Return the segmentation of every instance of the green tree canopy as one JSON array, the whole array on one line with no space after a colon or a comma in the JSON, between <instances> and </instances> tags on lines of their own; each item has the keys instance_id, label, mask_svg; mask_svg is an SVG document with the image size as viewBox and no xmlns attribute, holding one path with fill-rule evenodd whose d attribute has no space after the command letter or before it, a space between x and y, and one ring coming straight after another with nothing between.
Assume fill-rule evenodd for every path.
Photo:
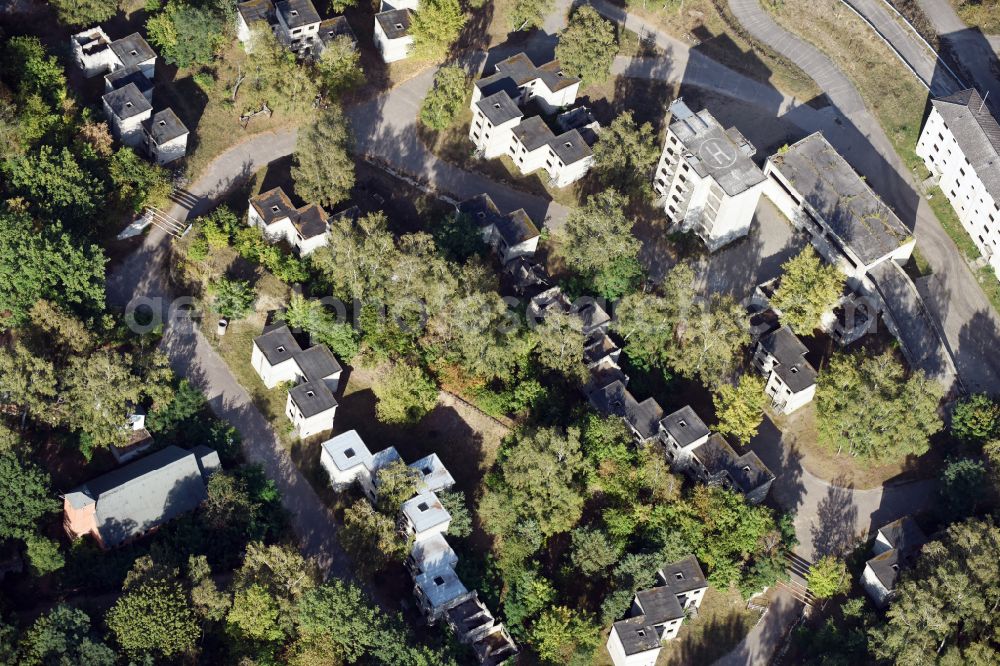
<instances>
[{"instance_id":1,"label":"green tree canopy","mask_svg":"<svg viewBox=\"0 0 1000 666\"><path fill-rule=\"evenodd\" d=\"M979 445L1000 435L1000 406L988 396L980 393L972 395L958 402L952 411L951 430L954 437L965 444Z\"/></svg>"},{"instance_id":2,"label":"green tree canopy","mask_svg":"<svg viewBox=\"0 0 1000 666\"><path fill-rule=\"evenodd\" d=\"M2 69L3 77L17 93L19 98L26 101L35 95L48 106L58 109L66 99L67 93L64 70L54 55L50 55L37 37L31 36L14 36L7 41L2 52Z\"/></svg>"},{"instance_id":3,"label":"green tree canopy","mask_svg":"<svg viewBox=\"0 0 1000 666\"><path fill-rule=\"evenodd\" d=\"M820 558L811 565L806 577L809 589L817 598L824 599L829 598L847 590L851 584L845 562L833 556L828 555Z\"/></svg>"},{"instance_id":4,"label":"green tree canopy","mask_svg":"<svg viewBox=\"0 0 1000 666\"><path fill-rule=\"evenodd\" d=\"M161 205L170 193L172 187L166 170L139 157L135 151L128 147L121 147L111 158L109 165L109 174L117 200L124 206L137 213L142 211L147 205Z\"/></svg>"},{"instance_id":5,"label":"green tree canopy","mask_svg":"<svg viewBox=\"0 0 1000 666\"><path fill-rule=\"evenodd\" d=\"M332 206L347 198L355 182L354 163L349 153L350 143L350 134L347 122L339 106L333 105L317 114L313 122L299 130L291 173L296 193L307 201L324 206Z\"/></svg>"},{"instance_id":6,"label":"green tree canopy","mask_svg":"<svg viewBox=\"0 0 1000 666\"><path fill-rule=\"evenodd\" d=\"M564 232L565 238L563 254L569 267L582 275L595 275L609 263L619 258L636 258L641 244L632 234L633 220L625 215L626 200L617 190L609 189L595 195L589 196L584 206L573 210L567 219Z\"/></svg>"},{"instance_id":7,"label":"green tree canopy","mask_svg":"<svg viewBox=\"0 0 1000 666\"><path fill-rule=\"evenodd\" d=\"M338 358L348 362L356 356L359 350L358 335L351 323L346 321L338 321L336 313L327 310L320 301L307 299L297 293L293 293L286 310L277 316L293 328L299 328L309 333L311 340L328 346Z\"/></svg>"},{"instance_id":8,"label":"green tree canopy","mask_svg":"<svg viewBox=\"0 0 1000 666\"><path fill-rule=\"evenodd\" d=\"M389 231L387 217L381 211L363 216L354 224L337 224L331 228L328 244L310 255L310 261L337 296L346 301L357 300L385 302L385 291L391 280L392 266L398 253L393 234Z\"/></svg>"},{"instance_id":9,"label":"green tree canopy","mask_svg":"<svg viewBox=\"0 0 1000 666\"><path fill-rule=\"evenodd\" d=\"M581 527L573 530L572 537L571 561L576 570L580 572L584 577L603 577L609 574L611 568L619 559L621 552L602 530L590 527Z\"/></svg>"},{"instance_id":10,"label":"green tree canopy","mask_svg":"<svg viewBox=\"0 0 1000 666\"><path fill-rule=\"evenodd\" d=\"M541 365L561 373L568 378L582 381L586 374L586 369L583 363L583 353L585 340L582 321L577 315L554 310L545 314L545 317L536 329L536 340L535 353Z\"/></svg>"},{"instance_id":11,"label":"green tree canopy","mask_svg":"<svg viewBox=\"0 0 1000 666\"><path fill-rule=\"evenodd\" d=\"M114 666L117 662L117 655L92 631L90 617L83 611L62 603L37 619L25 633L20 642L18 663L24 666L46 666L78 664L89 666Z\"/></svg>"},{"instance_id":12,"label":"green tree canopy","mask_svg":"<svg viewBox=\"0 0 1000 666\"><path fill-rule=\"evenodd\" d=\"M420 367L401 362L393 364L379 375L372 387L377 398L376 413L378 419L386 423L417 423L434 408L438 400L438 389L435 383Z\"/></svg>"},{"instance_id":13,"label":"green tree canopy","mask_svg":"<svg viewBox=\"0 0 1000 666\"><path fill-rule=\"evenodd\" d=\"M214 297L212 308L220 315L229 319L239 319L245 317L250 311L256 298L256 292L249 282L224 278L220 278L210 283L209 290Z\"/></svg>"},{"instance_id":14,"label":"green tree canopy","mask_svg":"<svg viewBox=\"0 0 1000 666\"><path fill-rule=\"evenodd\" d=\"M364 576L370 578L392 564L402 562L409 552L409 544L397 531L395 516L391 517L375 511L367 500L359 499L344 511L344 524L339 533L340 542L345 551L351 556L359 572Z\"/></svg>"},{"instance_id":15,"label":"green tree canopy","mask_svg":"<svg viewBox=\"0 0 1000 666\"><path fill-rule=\"evenodd\" d=\"M359 64L360 54L352 39L345 35L338 35L324 47L320 57L315 66L322 90L327 96L338 96L358 86L364 82L364 74Z\"/></svg>"},{"instance_id":16,"label":"green tree canopy","mask_svg":"<svg viewBox=\"0 0 1000 666\"><path fill-rule=\"evenodd\" d=\"M564 606L557 606L543 611L530 630L531 644L543 663L573 666L584 666L592 662L593 654L599 643L599 630L593 617L585 612L573 610Z\"/></svg>"},{"instance_id":17,"label":"green tree canopy","mask_svg":"<svg viewBox=\"0 0 1000 666\"><path fill-rule=\"evenodd\" d=\"M502 538L514 534L516 525L530 521L536 522L542 535L547 536L571 530L581 516L585 498L582 494L584 463L580 448L579 430L571 428L564 433L554 427L530 431L520 431L512 436L513 441L504 446L495 482L490 484L481 501L479 509L480 518L488 529Z\"/></svg>"},{"instance_id":18,"label":"green tree canopy","mask_svg":"<svg viewBox=\"0 0 1000 666\"><path fill-rule=\"evenodd\" d=\"M508 18L508 25L513 31L525 30L542 27L546 16L550 13L554 0L516 0Z\"/></svg>"},{"instance_id":19,"label":"green tree canopy","mask_svg":"<svg viewBox=\"0 0 1000 666\"><path fill-rule=\"evenodd\" d=\"M35 533L37 523L46 515L58 511L60 506L50 488L50 480L48 474L31 462L20 460L16 454L9 452L0 453L0 484L5 490L0 495L0 537L25 539L26 535Z\"/></svg>"},{"instance_id":20,"label":"green tree canopy","mask_svg":"<svg viewBox=\"0 0 1000 666\"><path fill-rule=\"evenodd\" d=\"M896 664L921 664L933 660L943 664L993 664L1000 647L993 622L983 620L995 614L1000 593L1000 531L992 520L988 518L983 520L969 520L951 525L943 537L924 545L914 567L901 573L901 581L897 581L894 599L887 612L885 625L872 630L869 644L875 658Z\"/></svg>"},{"instance_id":21,"label":"green tree canopy","mask_svg":"<svg viewBox=\"0 0 1000 666\"><path fill-rule=\"evenodd\" d=\"M118 5L100 0L51 0L50 4L55 8L60 22L68 26L77 27L88 27L94 24L102 23L113 17L118 11Z\"/></svg>"},{"instance_id":22,"label":"green tree canopy","mask_svg":"<svg viewBox=\"0 0 1000 666\"><path fill-rule=\"evenodd\" d=\"M427 0L421 3L419 11L414 13L409 33L413 38L413 43L410 56L436 61L444 59L453 44L457 39L467 19L459 0Z\"/></svg>"},{"instance_id":23,"label":"green tree canopy","mask_svg":"<svg viewBox=\"0 0 1000 666\"><path fill-rule=\"evenodd\" d=\"M247 57L244 73L246 77L232 97L238 108L243 111L259 111L265 103L270 109L295 114L309 113L319 89L319 81L305 65L298 62L296 54L282 45L268 27L253 30L253 48Z\"/></svg>"},{"instance_id":24,"label":"green tree canopy","mask_svg":"<svg viewBox=\"0 0 1000 666\"><path fill-rule=\"evenodd\" d=\"M648 185L659 156L659 148L656 134L650 123L637 124L631 111L626 111L617 116L610 125L602 130L599 140L594 148L595 169L605 185L624 191L633 191Z\"/></svg>"},{"instance_id":25,"label":"green tree canopy","mask_svg":"<svg viewBox=\"0 0 1000 666\"><path fill-rule=\"evenodd\" d=\"M420 119L423 124L434 130L440 131L453 126L467 105L470 87L469 78L464 69L458 66L443 66L435 73L434 87L425 97L420 110Z\"/></svg>"},{"instance_id":26,"label":"green tree canopy","mask_svg":"<svg viewBox=\"0 0 1000 666\"><path fill-rule=\"evenodd\" d=\"M167 62L183 68L198 64L209 64L213 56L224 42L222 17L210 8L199 4L191 4L178 0L170 0L164 9L150 17L145 25L149 39L157 48L159 53Z\"/></svg>"},{"instance_id":27,"label":"green tree canopy","mask_svg":"<svg viewBox=\"0 0 1000 666\"><path fill-rule=\"evenodd\" d=\"M468 537L472 532L473 523L464 492L460 490L445 490L435 492L451 519L447 534L460 539Z\"/></svg>"},{"instance_id":28,"label":"green tree canopy","mask_svg":"<svg viewBox=\"0 0 1000 666\"><path fill-rule=\"evenodd\" d=\"M844 276L837 267L822 260L810 246L806 246L799 254L782 264L782 274L779 286L771 300L772 306L781 313L781 322L790 326L801 334L810 335L820 324L821 316L835 306L842 293L844 285Z\"/></svg>"},{"instance_id":29,"label":"green tree canopy","mask_svg":"<svg viewBox=\"0 0 1000 666\"><path fill-rule=\"evenodd\" d=\"M982 461L973 459L957 459L949 462L941 473L939 489L940 501L939 513L947 519L958 520L971 516L976 510L977 506L983 504L989 493L983 492L987 487L987 471Z\"/></svg>"},{"instance_id":30,"label":"green tree canopy","mask_svg":"<svg viewBox=\"0 0 1000 666\"><path fill-rule=\"evenodd\" d=\"M36 152L9 160L2 165L2 171L7 181L7 188L10 196L23 198L30 212L47 223L58 220L81 232L91 232L98 219L96 215L98 208L104 201L104 189L99 179L80 165L68 148L58 150L44 144Z\"/></svg>"},{"instance_id":31,"label":"green tree canopy","mask_svg":"<svg viewBox=\"0 0 1000 666\"><path fill-rule=\"evenodd\" d=\"M556 50L556 56L565 72L582 79L584 85L601 82L607 78L614 58L618 50L618 45L614 25L605 19L592 7L584 5L576 10L570 18L568 26L561 34Z\"/></svg>"},{"instance_id":32,"label":"green tree canopy","mask_svg":"<svg viewBox=\"0 0 1000 666\"><path fill-rule=\"evenodd\" d=\"M765 384L762 378L754 374L745 374L740 377L736 386L726 383L720 385L713 397L716 414L719 420L716 430L721 433L731 435L741 444L747 445L756 433L763 419L763 410L766 404Z\"/></svg>"},{"instance_id":33,"label":"green tree canopy","mask_svg":"<svg viewBox=\"0 0 1000 666\"><path fill-rule=\"evenodd\" d=\"M839 453L846 450L850 455L875 460L895 459L910 454L918 455L927 450L929 437L941 429L942 423L937 411L943 392L941 386L917 370L907 377L903 364L889 352L874 357L861 354L836 354L831 358L825 371L819 375L816 395L818 428L820 441Z\"/></svg>"},{"instance_id":34,"label":"green tree canopy","mask_svg":"<svg viewBox=\"0 0 1000 666\"><path fill-rule=\"evenodd\" d=\"M57 223L49 223L37 228L27 216L0 212L0 319L16 326L28 320L31 309L42 298L84 313L97 313L104 309L104 274L105 256L98 246L76 241Z\"/></svg>"}]
</instances>

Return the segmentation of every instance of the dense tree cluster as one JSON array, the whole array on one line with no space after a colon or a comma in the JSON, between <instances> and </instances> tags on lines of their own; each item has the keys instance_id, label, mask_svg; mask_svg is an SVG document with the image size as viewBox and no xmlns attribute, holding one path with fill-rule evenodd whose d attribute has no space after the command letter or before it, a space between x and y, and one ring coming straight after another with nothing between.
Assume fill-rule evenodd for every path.
<instances>
[{"instance_id":1,"label":"dense tree cluster","mask_svg":"<svg viewBox=\"0 0 1000 666\"><path fill-rule=\"evenodd\" d=\"M556 50L556 55L564 71L583 80L584 85L603 82L610 72L610 67L618 50L618 41L614 25L603 17L592 7L583 4L571 15L568 26L561 34Z\"/></svg>"},{"instance_id":2,"label":"dense tree cluster","mask_svg":"<svg viewBox=\"0 0 1000 666\"><path fill-rule=\"evenodd\" d=\"M837 267L822 260L811 247L807 246L801 253L782 264L782 274L779 286L771 300L772 306L781 313L781 322L788 325L802 335L809 335L819 326L822 315L832 309L841 295L844 287L843 275Z\"/></svg>"}]
</instances>

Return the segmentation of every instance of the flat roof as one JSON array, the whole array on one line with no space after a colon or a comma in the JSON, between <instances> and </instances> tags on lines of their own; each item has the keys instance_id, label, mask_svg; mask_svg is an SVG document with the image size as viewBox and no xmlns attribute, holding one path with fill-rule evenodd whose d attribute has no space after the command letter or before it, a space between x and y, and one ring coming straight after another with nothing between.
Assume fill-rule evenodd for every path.
<instances>
[{"instance_id":1,"label":"flat roof","mask_svg":"<svg viewBox=\"0 0 1000 666\"><path fill-rule=\"evenodd\" d=\"M707 587L708 583L696 557L692 554L666 565L659 570L658 574L666 587L676 594L682 594Z\"/></svg>"},{"instance_id":2,"label":"flat roof","mask_svg":"<svg viewBox=\"0 0 1000 666\"><path fill-rule=\"evenodd\" d=\"M718 122L706 108L695 114L679 97L668 107L672 117L669 128L685 148L682 158L702 177L712 177L728 195L735 196L764 181L765 175Z\"/></svg>"},{"instance_id":3,"label":"flat roof","mask_svg":"<svg viewBox=\"0 0 1000 666\"><path fill-rule=\"evenodd\" d=\"M176 115L171 108L166 108L156 113L150 118L142 122L147 133L158 146L190 133Z\"/></svg>"},{"instance_id":4,"label":"flat roof","mask_svg":"<svg viewBox=\"0 0 1000 666\"><path fill-rule=\"evenodd\" d=\"M302 413L303 417L308 418L335 408L338 404L333 394L323 381L308 381L297 385L289 390L289 396Z\"/></svg>"},{"instance_id":5,"label":"flat roof","mask_svg":"<svg viewBox=\"0 0 1000 666\"><path fill-rule=\"evenodd\" d=\"M636 592L636 600L641 608L643 617L651 624L657 625L684 617L684 611L676 595L670 588L662 586Z\"/></svg>"},{"instance_id":6,"label":"flat roof","mask_svg":"<svg viewBox=\"0 0 1000 666\"><path fill-rule=\"evenodd\" d=\"M356 42L356 37L345 16L339 16L321 21L319 28L319 35L324 44L327 44L339 36L345 36Z\"/></svg>"},{"instance_id":7,"label":"flat roof","mask_svg":"<svg viewBox=\"0 0 1000 666\"><path fill-rule=\"evenodd\" d=\"M401 457L395 447L390 446L373 454L369 471L373 473L386 467L396 461L401 461Z\"/></svg>"},{"instance_id":8,"label":"flat roof","mask_svg":"<svg viewBox=\"0 0 1000 666\"><path fill-rule=\"evenodd\" d=\"M372 455L356 430L352 429L325 441L320 446L330 457L339 471L347 471L361 465L370 467Z\"/></svg>"},{"instance_id":9,"label":"flat roof","mask_svg":"<svg viewBox=\"0 0 1000 666\"><path fill-rule=\"evenodd\" d=\"M573 129L554 137L548 142L550 146L562 162L567 165L575 163L593 155L592 149L578 130Z\"/></svg>"},{"instance_id":10,"label":"flat roof","mask_svg":"<svg viewBox=\"0 0 1000 666\"><path fill-rule=\"evenodd\" d=\"M444 536L440 533L434 533L414 543L411 552L411 556L422 572L430 572L438 569L455 566L458 561L458 557Z\"/></svg>"},{"instance_id":11,"label":"flat roof","mask_svg":"<svg viewBox=\"0 0 1000 666\"><path fill-rule=\"evenodd\" d=\"M431 571L420 574L414 578L415 586L419 588L433 608L439 608L469 592L452 568L443 568L435 571Z\"/></svg>"},{"instance_id":12,"label":"flat roof","mask_svg":"<svg viewBox=\"0 0 1000 666\"><path fill-rule=\"evenodd\" d=\"M477 107L493 125L500 125L513 119L522 117L523 113L517 106L506 92L500 91L486 97L483 97L476 102Z\"/></svg>"},{"instance_id":13,"label":"flat roof","mask_svg":"<svg viewBox=\"0 0 1000 666\"><path fill-rule=\"evenodd\" d=\"M132 65L137 65L156 58L156 54L142 36L136 32L117 40L111 42L110 47L118 57L124 67L128 67Z\"/></svg>"},{"instance_id":14,"label":"flat roof","mask_svg":"<svg viewBox=\"0 0 1000 666\"><path fill-rule=\"evenodd\" d=\"M419 490L434 492L447 489L453 486L455 482L452 476L435 452L409 464L409 467L418 471L422 477L422 484Z\"/></svg>"},{"instance_id":15,"label":"flat roof","mask_svg":"<svg viewBox=\"0 0 1000 666\"><path fill-rule=\"evenodd\" d=\"M622 644L623 649L626 655L634 655L661 649L661 640L655 627L648 621L644 615L634 617L614 622L613 628Z\"/></svg>"},{"instance_id":16,"label":"flat roof","mask_svg":"<svg viewBox=\"0 0 1000 666\"><path fill-rule=\"evenodd\" d=\"M421 493L402 504L402 511L407 517L416 532L421 533L446 523L450 520L450 515L439 500L435 493L428 491Z\"/></svg>"},{"instance_id":17,"label":"flat roof","mask_svg":"<svg viewBox=\"0 0 1000 666\"><path fill-rule=\"evenodd\" d=\"M246 0L246 1L238 3L237 8L240 14L248 25L257 21L263 21L267 22L274 14L275 8L272 0Z\"/></svg>"},{"instance_id":18,"label":"flat roof","mask_svg":"<svg viewBox=\"0 0 1000 666\"><path fill-rule=\"evenodd\" d=\"M593 405L601 412L605 414L611 414L623 417L645 440L657 435L659 422L663 415L662 409L654 398L648 398L640 403L633 396L622 381L616 381L591 393L590 399Z\"/></svg>"},{"instance_id":19,"label":"flat roof","mask_svg":"<svg viewBox=\"0 0 1000 666\"><path fill-rule=\"evenodd\" d=\"M387 38L391 40L403 38L408 35L409 30L412 20L412 12L408 9L396 9L376 14L376 19Z\"/></svg>"},{"instance_id":20,"label":"flat roof","mask_svg":"<svg viewBox=\"0 0 1000 666\"><path fill-rule=\"evenodd\" d=\"M116 117L123 119L131 118L151 111L152 106L134 83L129 83L122 87L105 94L102 99Z\"/></svg>"},{"instance_id":21,"label":"flat roof","mask_svg":"<svg viewBox=\"0 0 1000 666\"><path fill-rule=\"evenodd\" d=\"M328 230L328 216L325 210L317 204L312 203L304 206L296 210L296 216L292 219L293 224L302 236L307 239L325 234Z\"/></svg>"},{"instance_id":22,"label":"flat roof","mask_svg":"<svg viewBox=\"0 0 1000 666\"><path fill-rule=\"evenodd\" d=\"M320 22L320 17L311 0L281 0L275 4L275 11L282 19L289 29L293 29Z\"/></svg>"},{"instance_id":23,"label":"flat roof","mask_svg":"<svg viewBox=\"0 0 1000 666\"><path fill-rule=\"evenodd\" d=\"M682 448L710 434L708 427L690 406L685 406L663 418L659 423L663 428Z\"/></svg>"},{"instance_id":24,"label":"flat roof","mask_svg":"<svg viewBox=\"0 0 1000 666\"><path fill-rule=\"evenodd\" d=\"M759 341L761 345L777 362L772 369L792 391L797 393L816 384L817 372L805 359L805 354L809 351L806 347L794 333L789 326L785 325L766 335Z\"/></svg>"},{"instance_id":25,"label":"flat roof","mask_svg":"<svg viewBox=\"0 0 1000 666\"><path fill-rule=\"evenodd\" d=\"M849 248L868 266L912 239L912 233L831 145L820 132L816 132L769 158L773 165L812 208L816 210L843 245Z\"/></svg>"},{"instance_id":26,"label":"flat roof","mask_svg":"<svg viewBox=\"0 0 1000 666\"><path fill-rule=\"evenodd\" d=\"M976 89L967 89L946 97L933 100L932 105L942 117L946 125L953 135L963 154L982 182L984 187L993 199L996 205L1000 206L1000 125Z\"/></svg>"}]
</instances>

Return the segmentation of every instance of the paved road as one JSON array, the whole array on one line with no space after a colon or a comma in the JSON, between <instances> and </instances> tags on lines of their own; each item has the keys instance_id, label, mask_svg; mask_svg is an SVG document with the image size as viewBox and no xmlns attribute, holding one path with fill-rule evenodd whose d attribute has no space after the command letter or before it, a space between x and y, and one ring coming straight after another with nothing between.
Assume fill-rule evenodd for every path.
<instances>
[{"instance_id":1,"label":"paved road","mask_svg":"<svg viewBox=\"0 0 1000 666\"><path fill-rule=\"evenodd\" d=\"M905 20L899 16L881 0L844 0L845 4L851 7L861 15L883 39L887 41L896 54L936 96L946 96L964 88L959 78L950 71L946 64L940 62L936 53Z\"/></svg>"},{"instance_id":2,"label":"paved road","mask_svg":"<svg viewBox=\"0 0 1000 666\"><path fill-rule=\"evenodd\" d=\"M770 663L772 657L781 646L786 632L801 615L804 607L791 592L784 588L778 587L769 593L770 601L767 613L764 617L730 653L715 662L715 666L756 666Z\"/></svg>"},{"instance_id":3,"label":"paved road","mask_svg":"<svg viewBox=\"0 0 1000 666\"><path fill-rule=\"evenodd\" d=\"M996 115L1000 116L1000 75L997 70L998 66L997 50L1000 46L1000 42L993 42L976 29L969 28L956 13L949 0L917 0L919 5L935 30L949 49L951 57L957 60L967 83L975 86L984 96L990 90L989 104Z\"/></svg>"},{"instance_id":4,"label":"paved road","mask_svg":"<svg viewBox=\"0 0 1000 666\"><path fill-rule=\"evenodd\" d=\"M991 351L1000 348L1000 320L980 288L961 253L942 228L927 203L917 192L917 184L898 156L883 129L865 107L861 97L848 78L823 54L814 47L778 26L757 0L729 0L729 6L735 16L754 37L796 63L824 90L835 108L834 122L822 129L827 139L868 181L876 191L914 231L918 247L933 270L933 277L917 284L926 305L942 330L964 384L969 391L1000 392L1000 357Z\"/></svg>"}]
</instances>

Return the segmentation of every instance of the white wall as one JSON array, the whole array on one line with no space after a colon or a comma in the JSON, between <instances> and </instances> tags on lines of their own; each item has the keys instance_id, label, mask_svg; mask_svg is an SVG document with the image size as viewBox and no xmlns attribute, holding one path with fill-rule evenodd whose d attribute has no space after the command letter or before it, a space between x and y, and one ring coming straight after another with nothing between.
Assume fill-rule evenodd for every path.
<instances>
[{"instance_id":1,"label":"white wall","mask_svg":"<svg viewBox=\"0 0 1000 666\"><path fill-rule=\"evenodd\" d=\"M477 107L473 106L474 115L470 125L469 138L483 154L485 158L492 159L504 154L511 156L510 149L514 144L519 145L511 130L520 123L520 118L512 119L500 125L494 126Z\"/></svg>"},{"instance_id":2,"label":"white wall","mask_svg":"<svg viewBox=\"0 0 1000 666\"><path fill-rule=\"evenodd\" d=\"M184 135L160 145L150 143L153 149L156 162L161 165L167 164L185 156L187 144L188 134Z\"/></svg>"},{"instance_id":3,"label":"white wall","mask_svg":"<svg viewBox=\"0 0 1000 666\"><path fill-rule=\"evenodd\" d=\"M286 400L286 415L292 422L300 439L305 439L313 435L332 429L336 410L336 406L307 418L302 415L292 400L290 393Z\"/></svg>"},{"instance_id":4,"label":"white wall","mask_svg":"<svg viewBox=\"0 0 1000 666\"><path fill-rule=\"evenodd\" d=\"M143 145L144 133L142 122L150 118L152 114L151 109L141 114L123 120L118 118L111 110L107 103L102 100L102 104L113 136L122 143L133 148L139 148Z\"/></svg>"},{"instance_id":5,"label":"white wall","mask_svg":"<svg viewBox=\"0 0 1000 666\"><path fill-rule=\"evenodd\" d=\"M331 486L336 490L343 490L359 479L362 474L368 474L364 466L360 464L353 467L346 471L342 471L337 467L332 458L325 449L321 448L320 462L322 467L326 470L330 478Z\"/></svg>"},{"instance_id":6,"label":"white wall","mask_svg":"<svg viewBox=\"0 0 1000 666\"><path fill-rule=\"evenodd\" d=\"M932 108L917 145L916 152L923 160L929 171L939 177L939 187L954 209L965 230L996 273L1000 277L1000 208L983 185L980 177L967 161L957 142L938 111Z\"/></svg>"},{"instance_id":7,"label":"white wall","mask_svg":"<svg viewBox=\"0 0 1000 666\"><path fill-rule=\"evenodd\" d=\"M85 77L89 78L101 74L108 73L122 66L121 62L108 45L111 41L101 27L98 26L71 36L71 48L75 64L83 71ZM104 46L84 55L82 46L79 40L83 40L92 35L103 40Z\"/></svg>"},{"instance_id":8,"label":"white wall","mask_svg":"<svg viewBox=\"0 0 1000 666\"><path fill-rule=\"evenodd\" d=\"M629 656L625 654L624 648L616 630L613 626L607 642L607 650L615 666L654 666L661 650L660 646L649 651Z\"/></svg>"},{"instance_id":9,"label":"white wall","mask_svg":"<svg viewBox=\"0 0 1000 666\"><path fill-rule=\"evenodd\" d=\"M408 57L410 48L413 42L413 37L406 35L397 39L390 40L383 31L376 17L374 20L374 39L382 57L384 62L389 63L397 61Z\"/></svg>"},{"instance_id":10,"label":"white wall","mask_svg":"<svg viewBox=\"0 0 1000 666\"><path fill-rule=\"evenodd\" d=\"M271 366L257 345L253 344L251 363L254 368L267 388L273 388L282 382L297 380L300 376L300 370L296 362L290 358L275 366Z\"/></svg>"},{"instance_id":11,"label":"white wall","mask_svg":"<svg viewBox=\"0 0 1000 666\"><path fill-rule=\"evenodd\" d=\"M875 574L871 567L867 563L861 579L862 585L869 596L879 608L884 608L889 601L890 593L884 586Z\"/></svg>"}]
</instances>

